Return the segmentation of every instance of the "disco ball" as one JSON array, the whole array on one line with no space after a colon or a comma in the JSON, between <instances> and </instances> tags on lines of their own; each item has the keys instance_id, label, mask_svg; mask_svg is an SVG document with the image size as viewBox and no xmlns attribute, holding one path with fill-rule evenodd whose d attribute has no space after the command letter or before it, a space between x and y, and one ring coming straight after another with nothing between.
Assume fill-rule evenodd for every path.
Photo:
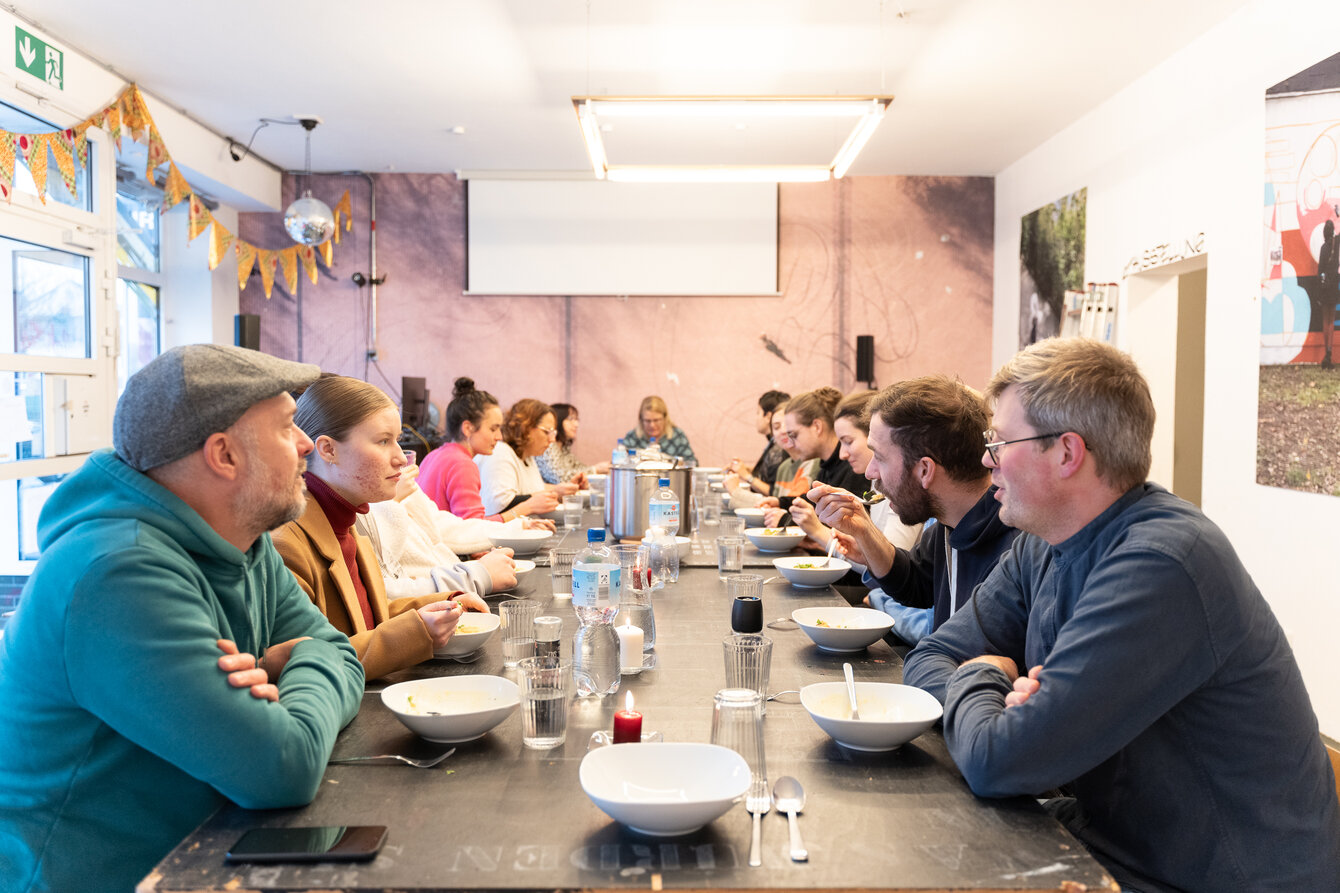
<instances>
[{"instance_id":1,"label":"disco ball","mask_svg":"<svg viewBox=\"0 0 1340 893\"><path fill-rule=\"evenodd\" d=\"M333 213L328 205L318 199L314 198L309 190L289 206L285 213L283 221L284 227L292 239L299 243L307 245L319 245L331 238L335 229Z\"/></svg>"}]
</instances>

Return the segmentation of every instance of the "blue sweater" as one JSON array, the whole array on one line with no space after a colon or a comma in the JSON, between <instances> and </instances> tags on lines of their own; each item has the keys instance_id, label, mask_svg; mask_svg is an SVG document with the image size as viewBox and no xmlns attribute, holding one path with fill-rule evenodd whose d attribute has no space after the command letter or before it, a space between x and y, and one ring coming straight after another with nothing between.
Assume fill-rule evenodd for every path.
<instances>
[{"instance_id":1,"label":"blue sweater","mask_svg":"<svg viewBox=\"0 0 1340 893\"><path fill-rule=\"evenodd\" d=\"M43 552L0 646L0 891L129 891L169 850L228 799L251 809L307 804L315 794L336 736L362 703L363 673L352 648L307 599L264 534L245 554L226 542L190 506L106 450L95 454L51 495L40 517L39 540ZM218 665L217 638L232 639L244 653L260 654L267 646L301 636L314 637L296 645L278 684L280 702L257 700L248 690L231 687Z\"/></svg>"},{"instance_id":2,"label":"blue sweater","mask_svg":"<svg viewBox=\"0 0 1340 893\"><path fill-rule=\"evenodd\" d=\"M950 603L949 571L944 543L945 526L929 523L911 553L898 549L890 572L880 577L868 576L867 585L876 586L903 606L915 608L934 608L932 629L938 629L952 614ZM994 569L1002 554L1008 551L1019 531L1004 524L999 518L1000 505L994 498L995 486L989 488L952 530L949 537L949 546L958 553L955 610L968 603L974 589Z\"/></svg>"},{"instance_id":3,"label":"blue sweater","mask_svg":"<svg viewBox=\"0 0 1340 893\"><path fill-rule=\"evenodd\" d=\"M944 728L950 752L973 791L982 796L1033 794L1067 784L1082 814L1070 828L1120 880L1142 890L1237 891L1340 891L1340 818L1334 780L1300 673L1282 630L1223 533L1193 506L1150 483L1126 494L1079 532L1057 547L1023 535L974 595L984 624L1000 651L989 648L971 612L961 611L919 645L907 658L903 679L932 693L945 704ZM959 663L989 651L1011 657L1023 671L1042 664L1041 687L1023 706L1003 708L1010 683L995 666Z\"/></svg>"}]
</instances>

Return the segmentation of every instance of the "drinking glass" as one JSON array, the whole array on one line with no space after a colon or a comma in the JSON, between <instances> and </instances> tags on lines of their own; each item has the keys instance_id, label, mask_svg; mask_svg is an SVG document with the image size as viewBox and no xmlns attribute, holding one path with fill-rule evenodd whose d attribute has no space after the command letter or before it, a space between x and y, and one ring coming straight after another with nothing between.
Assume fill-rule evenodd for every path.
<instances>
[{"instance_id":1,"label":"drinking glass","mask_svg":"<svg viewBox=\"0 0 1340 893\"><path fill-rule=\"evenodd\" d=\"M576 554L576 549L556 549L549 549L549 559L551 571L553 596L563 598L571 598L571 586L572 568Z\"/></svg>"},{"instance_id":2,"label":"drinking glass","mask_svg":"<svg viewBox=\"0 0 1340 893\"><path fill-rule=\"evenodd\" d=\"M569 530L577 529L581 526L583 511L583 497L579 493L562 496L562 516L564 529Z\"/></svg>"},{"instance_id":3,"label":"drinking glass","mask_svg":"<svg viewBox=\"0 0 1340 893\"><path fill-rule=\"evenodd\" d=\"M614 621L617 628L627 622L643 631L643 653L653 651L655 642L655 623L652 596L652 591L656 587L652 582L653 548L646 545L623 544L615 547L615 551L620 561L622 582L619 613Z\"/></svg>"},{"instance_id":4,"label":"drinking glass","mask_svg":"<svg viewBox=\"0 0 1340 893\"><path fill-rule=\"evenodd\" d=\"M522 599L504 602L499 606L500 628L503 645L503 665L507 668L515 668L520 660L534 657L536 644L534 622L538 609L538 602Z\"/></svg>"},{"instance_id":5,"label":"drinking glass","mask_svg":"<svg viewBox=\"0 0 1340 893\"><path fill-rule=\"evenodd\" d=\"M720 580L727 580L733 575L741 573L743 569L743 560L744 538L739 536L724 536L716 538L717 560Z\"/></svg>"},{"instance_id":6,"label":"drinking glass","mask_svg":"<svg viewBox=\"0 0 1340 893\"><path fill-rule=\"evenodd\" d=\"M564 664L556 655L547 655L522 659L517 665L520 672L523 732L523 746L535 749L549 749L565 743L570 696L569 681L571 674L571 664Z\"/></svg>"},{"instance_id":7,"label":"drinking glass","mask_svg":"<svg viewBox=\"0 0 1340 893\"><path fill-rule=\"evenodd\" d=\"M726 688L747 688L757 692L761 702L761 712L766 713L766 690L769 682L772 641L768 637L758 634L743 634L737 633L728 636L723 640Z\"/></svg>"},{"instance_id":8,"label":"drinking glass","mask_svg":"<svg viewBox=\"0 0 1340 893\"><path fill-rule=\"evenodd\" d=\"M745 519L742 517L733 515L723 515L720 519L721 536L743 536L745 528Z\"/></svg>"},{"instance_id":9,"label":"drinking glass","mask_svg":"<svg viewBox=\"0 0 1340 893\"><path fill-rule=\"evenodd\" d=\"M727 593L732 599L731 617L732 629L737 633L759 633L762 629L762 614L761 590L763 578L757 574L746 574L742 573L726 580Z\"/></svg>"},{"instance_id":10,"label":"drinking glass","mask_svg":"<svg viewBox=\"0 0 1340 893\"><path fill-rule=\"evenodd\" d=\"M766 789L767 776L762 724L762 700L757 692L749 688L729 687L716 693L714 700L711 734L711 743L730 748L739 753L749 766L754 788Z\"/></svg>"}]
</instances>

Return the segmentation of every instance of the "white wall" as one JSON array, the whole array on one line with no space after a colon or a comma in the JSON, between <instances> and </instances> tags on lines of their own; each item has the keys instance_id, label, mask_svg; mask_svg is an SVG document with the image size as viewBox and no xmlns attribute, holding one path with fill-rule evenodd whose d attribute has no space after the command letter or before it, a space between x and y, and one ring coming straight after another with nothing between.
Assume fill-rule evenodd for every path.
<instances>
[{"instance_id":1,"label":"white wall","mask_svg":"<svg viewBox=\"0 0 1340 893\"><path fill-rule=\"evenodd\" d=\"M1340 738L1340 683L1332 655L1340 625L1340 590L1333 564L1340 549L1340 499L1258 486L1254 482L1263 232L1264 89L1338 51L1340 4L1294 0L1254 0L1229 19L997 176L993 360L999 365L1017 349L1020 216L1081 187L1088 187L1086 280L1119 282L1125 262L1142 249L1205 232L1208 257L1204 485L1204 511L1226 531L1280 620L1298 657L1323 733ZM1123 347L1132 348L1142 333L1122 320Z\"/></svg>"}]
</instances>

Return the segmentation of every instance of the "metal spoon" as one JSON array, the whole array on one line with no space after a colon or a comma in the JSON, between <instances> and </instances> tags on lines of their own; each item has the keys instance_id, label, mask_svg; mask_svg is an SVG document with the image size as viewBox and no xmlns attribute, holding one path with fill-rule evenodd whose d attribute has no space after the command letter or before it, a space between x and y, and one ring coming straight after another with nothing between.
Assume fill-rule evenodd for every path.
<instances>
[{"instance_id":1,"label":"metal spoon","mask_svg":"<svg viewBox=\"0 0 1340 893\"><path fill-rule=\"evenodd\" d=\"M851 717L852 720L859 720L859 713L852 667L850 663L844 663L843 666L846 683L850 701Z\"/></svg>"},{"instance_id":2,"label":"metal spoon","mask_svg":"<svg viewBox=\"0 0 1340 893\"><path fill-rule=\"evenodd\" d=\"M790 856L793 861L803 862L808 860L808 853L802 842L796 815L803 810L805 799L804 790L798 780L790 776L780 776L773 789L773 800L778 811L787 813L790 836Z\"/></svg>"}]
</instances>

